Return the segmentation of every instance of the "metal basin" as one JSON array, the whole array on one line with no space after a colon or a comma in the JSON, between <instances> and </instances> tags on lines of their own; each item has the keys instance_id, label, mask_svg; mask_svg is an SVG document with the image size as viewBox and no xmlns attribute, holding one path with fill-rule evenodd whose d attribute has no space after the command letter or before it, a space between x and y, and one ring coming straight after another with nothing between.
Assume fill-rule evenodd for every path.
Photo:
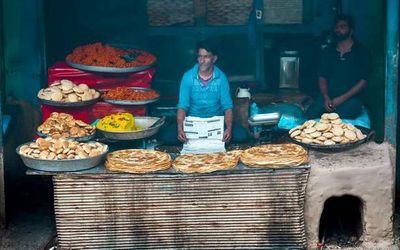
<instances>
[{"instance_id":1,"label":"metal basin","mask_svg":"<svg viewBox=\"0 0 400 250\"><path fill-rule=\"evenodd\" d=\"M111 132L102 130L97 128L97 130L101 132L104 136L105 138L113 140L134 140L146 138L155 135L158 131L165 121L160 122L159 124L153 127L150 127L161 118L157 117L148 117L144 116L146 117L135 117L135 124L143 128L144 129L136 131L118 132Z\"/></svg>"},{"instance_id":2,"label":"metal basin","mask_svg":"<svg viewBox=\"0 0 400 250\"><path fill-rule=\"evenodd\" d=\"M103 144L107 149L104 153L97 156L84 159L74 159L58 160L54 160L38 159L25 156L19 153L22 146L30 144L32 142L28 142L17 147L16 152L21 158L25 165L30 168L43 171L58 172L70 172L83 170L92 168L102 163L103 160L108 152L108 145Z\"/></svg>"}]
</instances>

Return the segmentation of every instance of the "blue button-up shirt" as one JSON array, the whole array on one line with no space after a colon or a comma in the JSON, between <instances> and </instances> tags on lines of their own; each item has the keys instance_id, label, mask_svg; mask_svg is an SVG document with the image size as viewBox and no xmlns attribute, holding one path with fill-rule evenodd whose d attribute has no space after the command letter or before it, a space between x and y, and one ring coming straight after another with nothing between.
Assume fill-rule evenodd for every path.
<instances>
[{"instance_id":1,"label":"blue button-up shirt","mask_svg":"<svg viewBox=\"0 0 400 250\"><path fill-rule=\"evenodd\" d=\"M213 75L206 85L204 85L198 75L198 63L193 68L189 70L183 75L180 86L179 102L177 107L186 111L187 116L194 116L203 118L223 115L225 111L233 108L233 103L230 94L229 84L226 76L219 68L214 65Z\"/></svg>"}]
</instances>

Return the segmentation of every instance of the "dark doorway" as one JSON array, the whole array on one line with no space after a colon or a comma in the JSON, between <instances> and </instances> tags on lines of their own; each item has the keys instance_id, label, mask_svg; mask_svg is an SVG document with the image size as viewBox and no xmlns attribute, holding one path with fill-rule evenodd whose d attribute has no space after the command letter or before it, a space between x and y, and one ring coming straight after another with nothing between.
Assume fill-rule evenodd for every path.
<instances>
[{"instance_id":1,"label":"dark doorway","mask_svg":"<svg viewBox=\"0 0 400 250\"><path fill-rule=\"evenodd\" d=\"M361 199L357 197L349 195L345 195L340 197L331 197L325 201L324 208L320 219L319 232L319 241L325 244L329 244L343 246L356 246L363 232L363 225L362 221L363 215L363 203Z\"/></svg>"}]
</instances>

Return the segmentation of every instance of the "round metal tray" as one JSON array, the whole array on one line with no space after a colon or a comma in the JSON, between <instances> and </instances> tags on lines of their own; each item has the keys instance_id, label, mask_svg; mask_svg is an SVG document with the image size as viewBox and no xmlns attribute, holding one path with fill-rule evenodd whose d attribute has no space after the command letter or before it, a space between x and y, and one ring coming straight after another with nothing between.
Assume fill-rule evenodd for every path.
<instances>
[{"instance_id":1,"label":"round metal tray","mask_svg":"<svg viewBox=\"0 0 400 250\"><path fill-rule=\"evenodd\" d=\"M89 169L98 165L101 163L108 152L108 145L102 144L107 147L107 150L102 154L94 157L83 159L52 160L38 159L25 156L19 153L21 147L25 145L29 145L31 142L20 145L16 149L16 153L19 155L26 166L33 169L42 171L57 172L69 172L78 171L82 170Z\"/></svg>"},{"instance_id":2,"label":"round metal tray","mask_svg":"<svg viewBox=\"0 0 400 250\"><path fill-rule=\"evenodd\" d=\"M75 102L60 102L48 100L38 98L42 104L58 107L78 107L89 106L94 104L97 103L100 98L100 96L97 98L85 101Z\"/></svg>"},{"instance_id":3,"label":"round metal tray","mask_svg":"<svg viewBox=\"0 0 400 250\"><path fill-rule=\"evenodd\" d=\"M67 64L72 67L75 68L86 71L96 72L107 73L129 73L141 71L154 67L156 63L156 60L151 64L141 66L133 67L122 68L114 67L94 66L87 65L74 63L66 59L66 64Z\"/></svg>"},{"instance_id":4,"label":"round metal tray","mask_svg":"<svg viewBox=\"0 0 400 250\"><path fill-rule=\"evenodd\" d=\"M131 100L119 100L103 98L104 101L111 104L122 105L142 105L151 103L155 102L159 100L159 97L156 97L158 98L143 100L137 100L139 101ZM148 88L136 87L129 87L129 89L135 90L140 92L144 92L155 91L153 90Z\"/></svg>"},{"instance_id":5,"label":"round metal tray","mask_svg":"<svg viewBox=\"0 0 400 250\"><path fill-rule=\"evenodd\" d=\"M98 129L96 130L101 132L105 138L113 140L134 140L146 138L152 136L157 133L160 128L164 123L166 121L162 121L154 127L150 127L161 118L155 117L135 117L135 124L143 128L143 129L138 131L120 132L113 132L103 131L103 130L96 128Z\"/></svg>"},{"instance_id":6,"label":"round metal tray","mask_svg":"<svg viewBox=\"0 0 400 250\"><path fill-rule=\"evenodd\" d=\"M343 144L328 145L312 144L307 144L296 140L287 135L288 139L292 142L302 146L306 148L318 151L333 152L338 152L350 149L369 141L374 137L375 133L375 131L365 128L359 126L355 126L362 131L361 132L365 135L367 136L363 139L355 142Z\"/></svg>"},{"instance_id":7,"label":"round metal tray","mask_svg":"<svg viewBox=\"0 0 400 250\"><path fill-rule=\"evenodd\" d=\"M80 142L87 142L94 139L96 135L95 131L93 134L85 136L79 137L68 137L65 139L72 140ZM37 135L44 138L51 137L50 135L42 133L43 132L36 131Z\"/></svg>"}]
</instances>

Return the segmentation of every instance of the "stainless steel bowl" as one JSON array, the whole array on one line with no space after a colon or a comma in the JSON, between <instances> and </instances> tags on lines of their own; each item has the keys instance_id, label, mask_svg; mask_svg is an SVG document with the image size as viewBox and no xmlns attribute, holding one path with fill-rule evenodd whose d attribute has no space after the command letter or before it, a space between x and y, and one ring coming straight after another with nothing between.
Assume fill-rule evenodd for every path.
<instances>
[{"instance_id":1,"label":"stainless steel bowl","mask_svg":"<svg viewBox=\"0 0 400 250\"><path fill-rule=\"evenodd\" d=\"M86 142L90 141L94 139L96 135L96 133L93 133L93 134L85 136L77 137L68 137L65 139L70 140L74 140L80 142ZM44 138L51 137L49 134L47 134L37 131L37 135Z\"/></svg>"},{"instance_id":2,"label":"stainless steel bowl","mask_svg":"<svg viewBox=\"0 0 400 250\"><path fill-rule=\"evenodd\" d=\"M122 105L140 105L149 104L155 102L159 100L159 97L156 98L144 100L117 100L113 99L103 98L104 101L111 104ZM155 90L147 88L139 87L129 87L129 89L139 92L146 92L155 91Z\"/></svg>"},{"instance_id":3,"label":"stainless steel bowl","mask_svg":"<svg viewBox=\"0 0 400 250\"><path fill-rule=\"evenodd\" d=\"M38 98L42 104L43 104L56 107L80 107L89 106L94 104L98 102L100 98L100 95L99 97L85 101L73 102L60 102Z\"/></svg>"},{"instance_id":4,"label":"stainless steel bowl","mask_svg":"<svg viewBox=\"0 0 400 250\"><path fill-rule=\"evenodd\" d=\"M102 163L103 160L108 152L108 146L104 144L102 145L106 147L106 151L102 154L97 156L84 159L74 159L58 160L54 160L38 159L25 156L20 153L20 148L25 145L29 145L31 142L20 145L16 149L16 153L19 155L26 166L33 169L42 171L57 172L70 172L83 170L92 168Z\"/></svg>"},{"instance_id":5,"label":"stainless steel bowl","mask_svg":"<svg viewBox=\"0 0 400 250\"><path fill-rule=\"evenodd\" d=\"M157 125L153 127L150 127L161 118L157 117L135 117L135 124L143 128L144 129L136 131L120 132L111 132L102 130L97 128L98 132L99 131L103 134L105 138L113 140L133 140L146 138L152 136L157 133L160 128L164 123L166 121L163 121Z\"/></svg>"},{"instance_id":6,"label":"stainless steel bowl","mask_svg":"<svg viewBox=\"0 0 400 250\"><path fill-rule=\"evenodd\" d=\"M249 125L254 126L264 125L267 126L272 125L276 125L278 124L281 117L281 114L278 112L274 112L270 113L258 114L252 116L248 119Z\"/></svg>"}]
</instances>

